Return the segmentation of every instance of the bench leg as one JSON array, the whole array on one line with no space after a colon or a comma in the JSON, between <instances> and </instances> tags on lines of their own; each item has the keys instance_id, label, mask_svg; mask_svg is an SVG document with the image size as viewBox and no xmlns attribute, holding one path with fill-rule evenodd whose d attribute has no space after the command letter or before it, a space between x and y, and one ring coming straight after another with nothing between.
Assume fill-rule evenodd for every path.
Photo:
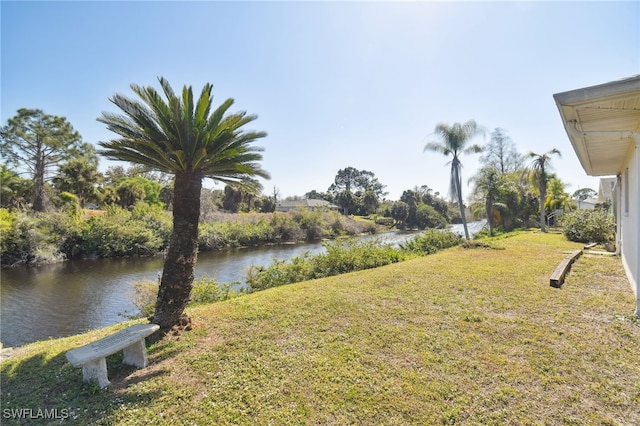
<instances>
[{"instance_id":1,"label":"bench leg","mask_svg":"<svg viewBox=\"0 0 640 426\"><path fill-rule=\"evenodd\" d=\"M100 359L83 364L82 368L83 374L83 379L86 383L92 380L96 380L100 388L104 388L108 386L110 382L107 375L106 358L100 358Z\"/></svg>"},{"instance_id":2,"label":"bench leg","mask_svg":"<svg viewBox=\"0 0 640 426\"><path fill-rule=\"evenodd\" d=\"M143 339L123 349L123 364L132 365L141 368L147 367L148 363L146 348L144 339Z\"/></svg>"}]
</instances>

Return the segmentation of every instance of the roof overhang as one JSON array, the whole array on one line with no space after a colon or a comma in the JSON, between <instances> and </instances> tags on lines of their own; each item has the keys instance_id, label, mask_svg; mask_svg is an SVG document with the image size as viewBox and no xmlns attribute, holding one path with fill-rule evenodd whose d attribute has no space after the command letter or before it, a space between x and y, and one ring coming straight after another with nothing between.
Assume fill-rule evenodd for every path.
<instances>
[{"instance_id":1,"label":"roof overhang","mask_svg":"<svg viewBox=\"0 0 640 426\"><path fill-rule=\"evenodd\" d=\"M640 135L640 75L595 86L574 90L553 95L567 133L581 164L588 175L595 176L615 175L621 172L626 160Z\"/></svg>"}]
</instances>

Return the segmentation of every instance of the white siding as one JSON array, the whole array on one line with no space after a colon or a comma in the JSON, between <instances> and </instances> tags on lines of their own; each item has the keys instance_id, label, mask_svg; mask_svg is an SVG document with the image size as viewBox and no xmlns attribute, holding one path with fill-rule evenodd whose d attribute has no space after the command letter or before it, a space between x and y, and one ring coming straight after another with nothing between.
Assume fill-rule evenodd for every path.
<instances>
[{"instance_id":1,"label":"white siding","mask_svg":"<svg viewBox=\"0 0 640 426\"><path fill-rule=\"evenodd\" d=\"M622 199L619 214L621 229L622 251L621 249L622 261L636 297L636 314L640 316L640 265L638 248L640 244L640 198L639 194L640 190L640 154L639 149L640 137L636 136L636 142L634 147L623 170L621 182L622 186L620 193Z\"/></svg>"}]
</instances>

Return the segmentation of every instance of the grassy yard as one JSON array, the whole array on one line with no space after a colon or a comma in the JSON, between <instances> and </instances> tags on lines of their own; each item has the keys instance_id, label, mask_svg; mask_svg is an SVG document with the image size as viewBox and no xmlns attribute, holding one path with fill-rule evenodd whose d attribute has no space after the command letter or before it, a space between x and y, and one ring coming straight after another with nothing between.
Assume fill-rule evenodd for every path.
<instances>
[{"instance_id":1,"label":"grassy yard","mask_svg":"<svg viewBox=\"0 0 640 426\"><path fill-rule=\"evenodd\" d=\"M120 366L120 354L107 359L112 386L104 391L82 381L81 371L65 361L64 352L105 335L115 327L68 338L41 342L21 348L2 364L2 424L21 424L7 416L9 409L58 409L66 424L279 425L400 425L404 424L535 425L589 424L640 425L640 324L632 315L635 300L618 258L584 255L575 263L561 290L549 287L549 276L568 252L582 247L558 235L529 232L491 241L493 248L453 248L422 258L375 269L275 288L225 302L189 309L195 330L149 345L150 366L142 371ZM47 423L43 420L24 420L24 424Z\"/></svg>"}]
</instances>

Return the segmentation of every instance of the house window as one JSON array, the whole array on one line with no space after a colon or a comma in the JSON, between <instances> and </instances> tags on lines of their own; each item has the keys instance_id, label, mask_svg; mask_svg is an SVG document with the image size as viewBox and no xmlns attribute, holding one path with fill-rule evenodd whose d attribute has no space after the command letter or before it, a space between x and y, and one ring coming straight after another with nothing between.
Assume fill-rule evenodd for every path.
<instances>
[{"instance_id":1,"label":"house window","mask_svg":"<svg viewBox=\"0 0 640 426\"><path fill-rule=\"evenodd\" d=\"M629 191L629 170L627 167L624 174L624 213L627 214L629 213L629 198L630 194Z\"/></svg>"}]
</instances>

